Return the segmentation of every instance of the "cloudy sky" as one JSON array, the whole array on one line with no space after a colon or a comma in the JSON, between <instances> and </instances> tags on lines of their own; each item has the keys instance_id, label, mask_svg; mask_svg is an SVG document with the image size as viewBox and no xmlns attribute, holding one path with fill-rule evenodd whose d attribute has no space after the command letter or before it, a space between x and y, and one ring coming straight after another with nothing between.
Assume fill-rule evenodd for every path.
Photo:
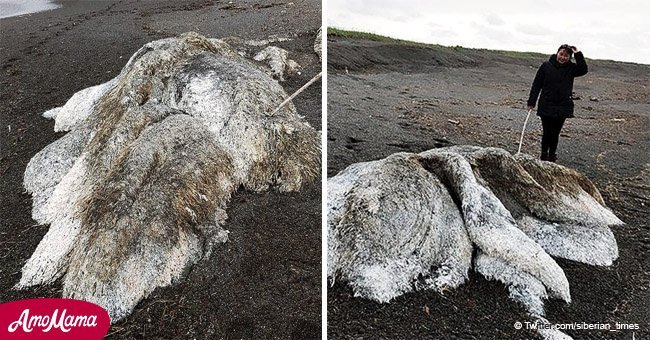
<instances>
[{"instance_id":1,"label":"cloudy sky","mask_svg":"<svg viewBox=\"0 0 650 340\"><path fill-rule=\"evenodd\" d=\"M328 26L338 28L368 32L409 40L446 45L519 51L529 51L553 54L562 43L569 43L581 49L587 57L597 59L609 59L650 64L650 0L557 0L526 0L514 1L502 0L480 1L463 0L431 1L408 0L327 0Z\"/></svg>"}]
</instances>

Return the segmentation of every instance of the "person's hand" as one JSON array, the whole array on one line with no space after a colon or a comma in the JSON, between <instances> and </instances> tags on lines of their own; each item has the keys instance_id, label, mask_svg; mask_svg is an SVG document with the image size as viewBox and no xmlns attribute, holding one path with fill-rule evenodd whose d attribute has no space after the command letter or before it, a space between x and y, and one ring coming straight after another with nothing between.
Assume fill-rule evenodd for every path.
<instances>
[{"instance_id":1,"label":"person's hand","mask_svg":"<svg viewBox=\"0 0 650 340\"><path fill-rule=\"evenodd\" d=\"M533 110L534 106L528 105L527 107L528 111L529 111Z\"/></svg>"},{"instance_id":2,"label":"person's hand","mask_svg":"<svg viewBox=\"0 0 650 340\"><path fill-rule=\"evenodd\" d=\"M579 50L576 46L575 46L571 46L572 51L574 54L580 51Z\"/></svg>"}]
</instances>

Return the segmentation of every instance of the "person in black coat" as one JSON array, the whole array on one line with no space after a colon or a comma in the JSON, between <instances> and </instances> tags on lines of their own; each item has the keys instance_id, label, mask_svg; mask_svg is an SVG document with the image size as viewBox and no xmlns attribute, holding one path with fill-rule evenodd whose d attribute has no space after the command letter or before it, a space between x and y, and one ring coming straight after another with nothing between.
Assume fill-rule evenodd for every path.
<instances>
[{"instance_id":1,"label":"person in black coat","mask_svg":"<svg viewBox=\"0 0 650 340\"><path fill-rule=\"evenodd\" d=\"M541 159L553 162L557 160L557 148L560 132L566 118L573 118L574 106L572 97L574 78L582 76L589 71L583 55L576 47L564 44L559 47L557 53L551 56L549 60L543 63L539 68L534 79L527 104L530 111L534 108L539 95L539 102L537 114L541 118L543 129ZM573 54L575 58L575 64L570 60Z\"/></svg>"}]
</instances>

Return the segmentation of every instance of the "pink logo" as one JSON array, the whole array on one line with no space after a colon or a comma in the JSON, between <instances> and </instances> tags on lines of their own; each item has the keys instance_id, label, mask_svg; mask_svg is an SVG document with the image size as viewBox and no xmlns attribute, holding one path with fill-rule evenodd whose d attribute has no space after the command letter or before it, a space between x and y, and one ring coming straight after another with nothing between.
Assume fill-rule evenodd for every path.
<instances>
[{"instance_id":1,"label":"pink logo","mask_svg":"<svg viewBox=\"0 0 650 340\"><path fill-rule=\"evenodd\" d=\"M21 300L0 304L0 339L102 339L108 331L110 324L110 319L106 310L95 304L86 301L58 298L41 298L37 299Z\"/></svg>"}]
</instances>

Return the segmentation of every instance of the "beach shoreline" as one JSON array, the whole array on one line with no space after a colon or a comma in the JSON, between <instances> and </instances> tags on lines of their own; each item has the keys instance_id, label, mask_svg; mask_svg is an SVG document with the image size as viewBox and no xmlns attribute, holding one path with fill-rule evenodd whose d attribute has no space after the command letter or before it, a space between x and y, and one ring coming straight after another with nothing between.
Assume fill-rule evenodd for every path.
<instances>
[{"instance_id":1,"label":"beach shoreline","mask_svg":"<svg viewBox=\"0 0 650 340\"><path fill-rule=\"evenodd\" d=\"M0 0L0 19L18 16L28 15L34 13L56 9L62 5L56 3L56 0L33 0L28 2L20 1L4 0Z\"/></svg>"}]
</instances>

